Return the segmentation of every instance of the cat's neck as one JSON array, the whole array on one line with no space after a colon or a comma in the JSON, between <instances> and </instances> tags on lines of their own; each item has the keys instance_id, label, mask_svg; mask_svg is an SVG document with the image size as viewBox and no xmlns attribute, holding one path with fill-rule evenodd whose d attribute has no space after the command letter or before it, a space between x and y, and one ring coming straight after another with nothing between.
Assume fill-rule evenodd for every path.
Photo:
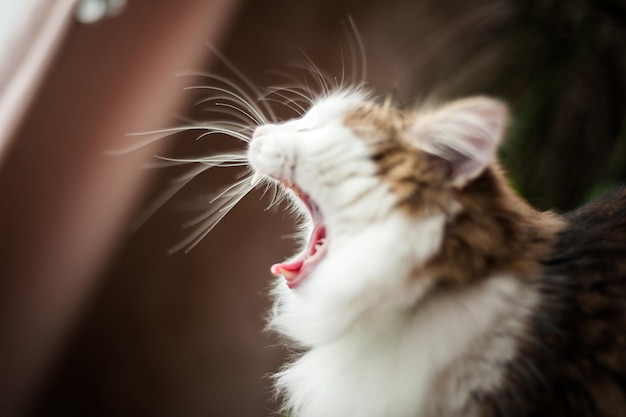
<instances>
[{"instance_id":1,"label":"cat's neck","mask_svg":"<svg viewBox=\"0 0 626 417\"><path fill-rule=\"evenodd\" d=\"M288 393L299 416L306 417L320 415L330 416L357 415L364 417L386 415L402 416L427 415L454 415L465 410L471 402L470 393L476 390L486 392L496 387L502 378L503 366L515 353L515 335L523 327L528 315L537 299L532 288L516 278L505 276L493 276L476 285L452 291L434 291L409 311L398 311L364 318L335 342L312 349L278 376L279 387ZM454 399L454 402L438 403L436 398ZM435 395L438 391L446 391L448 395ZM359 404L368 404L365 408L358 410ZM300 399L306 398L306 402L296 403ZM306 381L316 381L313 386ZM366 376L373 372L376 377Z\"/></svg>"},{"instance_id":2,"label":"cat's neck","mask_svg":"<svg viewBox=\"0 0 626 417\"><path fill-rule=\"evenodd\" d=\"M561 217L552 212L540 212L531 207L511 189L499 167L492 166L466 188L456 193L455 198L463 208L461 212L449 220L445 227L441 250L418 273L434 277L441 283L456 285L462 285L474 283L495 275L504 274L521 278L532 278L540 272L542 262L548 259L553 249L557 234L565 225Z\"/></svg>"}]
</instances>

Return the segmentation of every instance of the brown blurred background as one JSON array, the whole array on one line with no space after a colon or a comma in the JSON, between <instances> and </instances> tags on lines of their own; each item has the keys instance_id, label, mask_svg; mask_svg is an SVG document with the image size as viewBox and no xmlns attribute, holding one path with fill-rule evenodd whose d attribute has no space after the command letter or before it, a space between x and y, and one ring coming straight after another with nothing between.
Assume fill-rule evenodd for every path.
<instances>
[{"instance_id":1,"label":"brown blurred background","mask_svg":"<svg viewBox=\"0 0 626 417\"><path fill-rule=\"evenodd\" d=\"M516 187L537 207L567 210L624 181L626 174L626 6L618 0L467 0L324 0L320 1L130 0L121 14L89 25L71 21L35 94L0 161L0 416L267 416L274 411L268 374L279 367L286 353L263 327L268 303L269 265L293 252L291 219L280 212L266 211L260 192L249 196L189 253L167 254L189 232L180 226L198 214L198 201L235 179L238 170L215 169L197 178L134 232L133 222L186 168L146 169L155 154L182 157L198 156L243 146L232 139L214 136L197 141L194 134L180 134L120 157L105 154L138 140L125 134L181 124L175 114L203 121L210 117L196 102L203 95L183 88L210 82L207 78L175 77L182 71L204 71L233 76L206 46L211 43L261 88L282 80L271 71L295 71L288 66L305 62L301 50L326 71L339 77L354 40L347 17L352 16L367 52L368 84L380 94L390 94L403 106L433 95L444 99L473 94L488 94L508 100L516 117L501 155Z\"/></svg>"}]
</instances>

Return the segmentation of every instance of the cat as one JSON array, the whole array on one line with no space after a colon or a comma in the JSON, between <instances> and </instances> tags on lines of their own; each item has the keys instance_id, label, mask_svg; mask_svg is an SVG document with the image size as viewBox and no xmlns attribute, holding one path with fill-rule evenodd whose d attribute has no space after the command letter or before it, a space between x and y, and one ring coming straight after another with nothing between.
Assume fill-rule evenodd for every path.
<instances>
[{"instance_id":1,"label":"cat","mask_svg":"<svg viewBox=\"0 0 626 417\"><path fill-rule=\"evenodd\" d=\"M286 412L295 417L431 417L626 416L626 188L621 188L571 213L539 212L526 203L509 185L496 157L510 119L507 105L495 99L479 96L406 110L356 87L335 89L319 96L302 116L282 123L260 123L249 139L246 161L254 172L250 186L278 183L302 219L302 248L299 255L270 267L275 279L270 326L298 352L273 378Z\"/></svg>"},{"instance_id":2,"label":"cat","mask_svg":"<svg viewBox=\"0 0 626 417\"><path fill-rule=\"evenodd\" d=\"M171 250L192 249L250 190L264 186L277 192L270 206L286 199L300 220L301 253L270 267L274 277L269 325L297 353L272 379L289 417L526 417L549 416L609 417L626 416L626 187L622 187L571 213L538 212L513 191L496 157L510 121L508 106L496 99L480 96L405 109L366 90L363 80L346 87L343 79L332 86L309 60L309 67L322 91L315 95L307 83L269 91L299 115L295 119L279 122L267 100L256 101L245 88L219 75L201 74L222 85L201 87L214 93L212 111L227 114L229 119L168 129L129 150L180 131L201 129L202 135L227 134L248 144L246 151L189 159L167 159L168 164L195 163L199 168L179 180L143 217L149 216L170 196L200 173L217 166L247 166L251 171L212 199L212 208L192 222L198 229ZM214 51L248 88L262 96L234 66Z\"/></svg>"}]
</instances>

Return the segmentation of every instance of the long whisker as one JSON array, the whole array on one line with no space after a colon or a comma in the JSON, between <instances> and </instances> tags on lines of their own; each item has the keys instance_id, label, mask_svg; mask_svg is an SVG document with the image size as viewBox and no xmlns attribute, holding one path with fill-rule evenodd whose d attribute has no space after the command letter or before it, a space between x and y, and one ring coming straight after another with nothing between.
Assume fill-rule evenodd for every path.
<instances>
[{"instance_id":1,"label":"long whisker","mask_svg":"<svg viewBox=\"0 0 626 417\"><path fill-rule=\"evenodd\" d=\"M170 249L170 253L177 252L184 248L187 253L204 238L239 202L243 198L254 188L251 184L249 176L237 182L234 186L228 187L228 192L221 192L218 198L220 201L216 203L214 198L212 201L212 206L208 212L197 218L185 224L184 227L189 227L200 224L199 228L178 244Z\"/></svg>"},{"instance_id":2,"label":"long whisker","mask_svg":"<svg viewBox=\"0 0 626 417\"><path fill-rule=\"evenodd\" d=\"M251 131L251 128L245 125L227 121L222 121L207 125L200 125L182 126L127 134L127 136L149 136L148 138L121 149L113 150L109 150L105 152L106 155L117 156L130 153L142 148L160 140L178 133L195 130L206 131L206 132L198 136L198 139L211 134L222 133L248 143L251 139L249 135L245 135L242 131L247 130ZM232 130L230 126L236 127L241 129L240 131Z\"/></svg>"},{"instance_id":3,"label":"long whisker","mask_svg":"<svg viewBox=\"0 0 626 417\"><path fill-rule=\"evenodd\" d=\"M353 80L355 83L358 78L359 82L358 84L362 85L366 82L367 78L367 58L365 49L363 41L357 28L353 18L349 15L348 19L358 50L358 55L360 58L360 67L359 65L360 73L360 78L354 77Z\"/></svg>"},{"instance_id":4,"label":"long whisker","mask_svg":"<svg viewBox=\"0 0 626 417\"><path fill-rule=\"evenodd\" d=\"M263 99L265 100L277 102L293 110L297 113L301 115L306 114L306 109L295 100L292 98L278 91L272 91L268 96ZM271 95L275 95L284 99L284 101L278 100L279 99L270 98Z\"/></svg>"},{"instance_id":5,"label":"long whisker","mask_svg":"<svg viewBox=\"0 0 626 417\"><path fill-rule=\"evenodd\" d=\"M328 95L330 92L330 86L328 82L330 78L321 70L307 54L301 51L301 53L305 60L306 64L303 68L311 73L317 81L324 95Z\"/></svg>"},{"instance_id":6,"label":"long whisker","mask_svg":"<svg viewBox=\"0 0 626 417\"><path fill-rule=\"evenodd\" d=\"M337 87L339 90L343 90L345 83L345 75L346 67L344 53L343 48L340 48L341 66L341 76L340 81Z\"/></svg>"},{"instance_id":7,"label":"long whisker","mask_svg":"<svg viewBox=\"0 0 626 417\"><path fill-rule=\"evenodd\" d=\"M288 108L300 116L301 116L306 112L302 109L303 108L295 103L296 102L291 101L291 102L283 100L280 100L272 98L264 98L264 100L271 102L275 102L280 104Z\"/></svg>"},{"instance_id":8,"label":"long whisker","mask_svg":"<svg viewBox=\"0 0 626 417\"><path fill-rule=\"evenodd\" d=\"M216 102L214 106L223 107L227 109L212 109L212 111L217 112L222 112L239 118L238 116L241 115L245 116L251 120L257 125L263 124L265 122L261 121L255 120L252 115L240 108L234 105L228 103ZM246 127L246 128L250 129L250 126L241 124L241 125ZM224 111L230 109L233 111ZM240 118L242 122L244 120Z\"/></svg>"},{"instance_id":9,"label":"long whisker","mask_svg":"<svg viewBox=\"0 0 626 417\"><path fill-rule=\"evenodd\" d=\"M190 72L178 74L206 77L218 85L195 85L184 89L209 91L209 96L198 100L195 104L210 112L219 114L222 119L206 123L196 123L187 118L188 125L142 133L150 137L117 153L129 152L168 136L187 131L197 131L196 141L215 134L226 135L246 143L250 142L254 130L257 126L277 121L274 102L279 103L300 116L322 96L328 95L334 90L343 89L345 84L360 77L362 84L366 78L365 55L362 41L351 18L350 25L354 33L354 41L351 45L353 80L347 80L345 58L341 50L341 79L333 78L319 68L309 56L302 52L304 59L302 80L298 80L295 76L285 75L293 83L282 86L271 86L262 93L241 71L213 47L208 46L234 76L235 81L221 75L201 72ZM188 236L171 248L170 252L189 251L199 243L257 184L256 178L249 170L239 170L238 179L215 194L208 201L208 209L182 226L193 230ZM235 152L188 158L158 157L159 163L154 163L151 167L179 166L185 164L197 164L194 168L177 177L171 185L144 213L139 220L141 224L191 181L209 169L216 167L245 167L249 165L246 153ZM266 180L265 193L272 193L267 210L280 204L290 195L275 181ZM360 57L361 67L356 64Z\"/></svg>"},{"instance_id":10,"label":"long whisker","mask_svg":"<svg viewBox=\"0 0 626 417\"><path fill-rule=\"evenodd\" d=\"M274 184L270 184L273 186L272 195L270 202L266 208L266 210L270 210L273 207L278 205L283 201L284 201L287 196L287 192L277 183L272 183Z\"/></svg>"},{"instance_id":11,"label":"long whisker","mask_svg":"<svg viewBox=\"0 0 626 417\"><path fill-rule=\"evenodd\" d=\"M254 113L262 116L263 123L267 122L262 109L257 105L256 100L253 99L247 91L226 77L216 74L205 72L182 72L176 75L179 76L194 76L208 78L223 83L232 90L224 89L232 98L232 93L243 98L241 103L246 107L254 108ZM266 109L271 116L272 114L271 109ZM258 89L254 88L254 92L256 93Z\"/></svg>"},{"instance_id":12,"label":"long whisker","mask_svg":"<svg viewBox=\"0 0 626 417\"><path fill-rule=\"evenodd\" d=\"M105 154L115 156L130 153L149 145L162 139L181 132L195 130L205 130L208 128L201 126L180 126L182 127L168 128L164 129L127 134L127 136L142 136L151 135L147 139L118 150L109 150L105 152Z\"/></svg>"},{"instance_id":13,"label":"long whisker","mask_svg":"<svg viewBox=\"0 0 626 417\"><path fill-rule=\"evenodd\" d=\"M245 155L237 154L220 154L216 155L206 156L195 158L172 158L160 156L155 157L162 161L160 164L156 163L151 164L149 167L157 168L193 164L201 164L210 167L235 167L248 165L247 158Z\"/></svg>"},{"instance_id":14,"label":"long whisker","mask_svg":"<svg viewBox=\"0 0 626 417\"><path fill-rule=\"evenodd\" d=\"M194 139L199 140L210 135L223 134L244 142L249 142L256 126L278 121L270 102L284 100L283 104L301 115L306 108L297 101L312 102L305 87L291 86L262 95L259 89L238 69L215 48L208 46L213 52L234 75L236 82L222 75L200 72L188 72L177 74L181 76L198 76L210 79L214 85L195 85L184 88L186 90L200 90L209 92L209 96L197 101L195 105L211 105L206 110L214 114L221 114L220 119L205 123L179 117L186 125L132 134L130 136L147 136L146 138L123 149L108 153L115 155L128 153L170 136L189 131L198 131ZM192 164L197 165L175 178L167 188L135 221L135 226L139 227L177 193L200 175L213 167L247 167L249 163L245 153L232 152L199 157L183 158L156 156L157 161L147 166L152 168L171 167ZM171 249L170 253L182 250L187 252L200 242L256 185L251 182L252 177L249 169L244 171L234 183L224 188L210 199L208 211L184 224L184 228L194 227L193 232ZM273 95L277 98L268 99L267 95ZM274 195L273 202L278 199Z\"/></svg>"},{"instance_id":15,"label":"long whisker","mask_svg":"<svg viewBox=\"0 0 626 417\"><path fill-rule=\"evenodd\" d=\"M271 195L270 202L265 209L266 211L271 209L274 205L275 201L277 201L278 197L278 193L279 194L281 190L277 184L268 184L268 187L266 188L266 192L263 193L264 197L267 192L267 191L271 189Z\"/></svg>"},{"instance_id":16,"label":"long whisker","mask_svg":"<svg viewBox=\"0 0 626 417\"><path fill-rule=\"evenodd\" d=\"M202 173L211 168L210 166L199 166L186 175L186 180L175 180L172 185L159 195L157 199L152 202L138 217L134 222L132 226L135 230L140 227L162 207L177 193L193 179Z\"/></svg>"},{"instance_id":17,"label":"long whisker","mask_svg":"<svg viewBox=\"0 0 626 417\"><path fill-rule=\"evenodd\" d=\"M288 195L284 190L280 189L279 189L278 193L278 197L274 202L272 206L269 208L280 205L281 203L287 199Z\"/></svg>"},{"instance_id":18,"label":"long whisker","mask_svg":"<svg viewBox=\"0 0 626 417\"><path fill-rule=\"evenodd\" d=\"M315 95L313 91L308 84L306 77L302 80L298 79L295 75L282 71L272 71L276 74L285 78L291 82L291 84L287 84L283 87L284 86L277 86L274 88L279 88L281 89L285 87L300 91L302 92L299 95L311 106L315 101ZM301 69L303 68L295 65L292 67Z\"/></svg>"},{"instance_id":19,"label":"long whisker","mask_svg":"<svg viewBox=\"0 0 626 417\"><path fill-rule=\"evenodd\" d=\"M221 154L196 158L190 158L186 159L180 158L171 158L160 156L155 156L163 162L162 166L173 166L194 163L200 164L199 166L172 180L172 185L155 200L137 219L134 224L134 228L136 229L146 222L149 218L177 193L191 181L206 171L214 167L226 167L247 166L247 159L244 153L239 153L235 154ZM154 166L159 167L156 163Z\"/></svg>"},{"instance_id":20,"label":"long whisker","mask_svg":"<svg viewBox=\"0 0 626 417\"><path fill-rule=\"evenodd\" d=\"M235 131L226 127L223 128L219 127L211 126L206 132L198 136L195 140L199 140L207 136L215 134L225 134L232 137L240 140L244 142L248 142L251 140L250 136L243 133L239 131Z\"/></svg>"},{"instance_id":21,"label":"long whisker","mask_svg":"<svg viewBox=\"0 0 626 417\"><path fill-rule=\"evenodd\" d=\"M234 189L238 189L242 184L246 184L251 186L250 176L246 176L246 177L226 187L220 192L210 199L209 204L212 204L226 195L230 195ZM192 225L198 222L192 221L186 224L188 225Z\"/></svg>"},{"instance_id":22,"label":"long whisker","mask_svg":"<svg viewBox=\"0 0 626 417\"><path fill-rule=\"evenodd\" d=\"M213 46L209 45L209 47L212 51L220 60L225 65L252 91L259 96L261 95L258 89L254 83L247 77L231 62ZM275 123L278 119L271 106L264 102L260 102L264 107L265 111L270 115L272 121Z\"/></svg>"},{"instance_id":23,"label":"long whisker","mask_svg":"<svg viewBox=\"0 0 626 417\"><path fill-rule=\"evenodd\" d=\"M213 101L224 100L246 108L251 112L246 112L243 108L239 107L236 109L246 116L257 125L265 123L265 118L261 112L256 107L253 103L246 101L247 97L235 93L223 88L212 86L191 86L184 89L189 90L208 90L221 92L226 94L212 96L199 100L194 104L198 105Z\"/></svg>"},{"instance_id":24,"label":"long whisker","mask_svg":"<svg viewBox=\"0 0 626 417\"><path fill-rule=\"evenodd\" d=\"M254 122L251 126L249 117L243 115L241 110L235 110L236 106L225 105L227 103L216 102L213 106L207 107L203 107L202 110L212 113L226 115L238 121L230 120L226 121L225 119L222 123L227 123L230 125L238 127L242 130L253 131L256 126L258 126L258 123Z\"/></svg>"},{"instance_id":25,"label":"long whisker","mask_svg":"<svg viewBox=\"0 0 626 417\"><path fill-rule=\"evenodd\" d=\"M308 95L309 91L304 89L306 88L302 86L289 86L272 86L267 88L268 92L269 91L268 95L275 94L281 92L287 92L295 95L297 98L291 100L297 100L302 101L308 105L313 104L313 99ZM286 98L288 97L282 96Z\"/></svg>"}]
</instances>

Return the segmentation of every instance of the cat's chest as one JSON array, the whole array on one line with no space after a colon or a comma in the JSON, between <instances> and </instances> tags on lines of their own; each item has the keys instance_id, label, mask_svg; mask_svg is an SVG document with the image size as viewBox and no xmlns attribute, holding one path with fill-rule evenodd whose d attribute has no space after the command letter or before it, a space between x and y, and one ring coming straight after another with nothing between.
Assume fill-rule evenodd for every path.
<instances>
[{"instance_id":1,"label":"cat's chest","mask_svg":"<svg viewBox=\"0 0 626 417\"><path fill-rule=\"evenodd\" d=\"M374 337L357 330L333 343L312 349L287 368L280 376L280 383L286 388L291 402L298 405L297 415L301 417L318 416L344 416L348 415L369 416L415 416L415 410L421 409L435 374L428 352L421 349L415 350L412 341L405 340L397 329L390 328Z\"/></svg>"},{"instance_id":2,"label":"cat's chest","mask_svg":"<svg viewBox=\"0 0 626 417\"><path fill-rule=\"evenodd\" d=\"M420 306L420 314L406 313L363 320L336 341L313 348L279 374L279 383L289 396L289 401L299 417L357 415L363 417L409 417L438 415L442 412L469 411L468 406L472 391L493 389L498 383L501 375L501 365L511 359L514 353L514 341L491 335L492 329L512 326L524 317L516 317L511 323L500 319L502 311L510 308L511 299L507 296L519 291L514 281L508 279L493 283L487 283L480 289L451 298L433 299Z\"/></svg>"}]
</instances>

